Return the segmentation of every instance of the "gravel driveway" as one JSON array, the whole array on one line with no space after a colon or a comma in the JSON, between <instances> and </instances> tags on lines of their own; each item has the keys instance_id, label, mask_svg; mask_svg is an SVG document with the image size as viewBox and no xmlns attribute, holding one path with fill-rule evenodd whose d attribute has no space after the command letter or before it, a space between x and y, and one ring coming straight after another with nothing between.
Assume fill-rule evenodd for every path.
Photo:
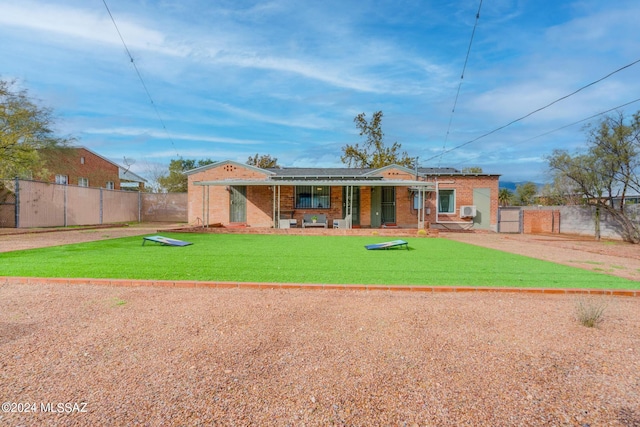
<instances>
[{"instance_id":1,"label":"gravel driveway","mask_svg":"<svg viewBox=\"0 0 640 427\"><path fill-rule=\"evenodd\" d=\"M606 321L597 329L584 328L574 320L575 299L567 296L475 293L423 294L376 292L183 289L48 285L6 285L0 289L0 401L35 404L36 413L0 413L0 425L13 426L249 425L264 426L308 425L489 426L640 426L640 298L606 297ZM50 404L62 413L42 412Z\"/></svg>"},{"instance_id":2,"label":"gravel driveway","mask_svg":"<svg viewBox=\"0 0 640 427\"><path fill-rule=\"evenodd\" d=\"M116 287L81 285L5 285L0 288L0 402L11 402L0 414L0 426L254 425L259 426L391 425L426 426L488 425L495 426L640 426L640 298L604 297L588 300L589 304L606 303L604 322L597 328L586 328L575 321L576 296L498 293L394 293L388 292ZM611 256L561 247L575 244L564 241L559 250L588 257ZM502 245L506 243L491 234L480 241ZM98 236L114 236L116 232L100 230ZM634 262L635 258L619 257L618 262ZM0 245L13 241L2 235ZM74 231L79 238L88 234Z\"/></svg>"}]
</instances>

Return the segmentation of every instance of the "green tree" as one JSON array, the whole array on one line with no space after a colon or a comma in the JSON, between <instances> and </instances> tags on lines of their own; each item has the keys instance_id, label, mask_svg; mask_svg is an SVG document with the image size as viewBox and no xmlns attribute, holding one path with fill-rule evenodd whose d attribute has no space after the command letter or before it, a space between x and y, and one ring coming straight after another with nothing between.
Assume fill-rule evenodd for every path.
<instances>
[{"instance_id":1,"label":"green tree","mask_svg":"<svg viewBox=\"0 0 640 427\"><path fill-rule=\"evenodd\" d=\"M474 166L472 167L466 167L462 169L462 173L469 174L481 174L484 172L483 171L482 167Z\"/></svg>"},{"instance_id":2,"label":"green tree","mask_svg":"<svg viewBox=\"0 0 640 427\"><path fill-rule=\"evenodd\" d=\"M538 191L538 188L536 184L532 182L527 182L517 185L514 196L515 200L515 204L521 206L526 206L535 204Z\"/></svg>"},{"instance_id":3,"label":"green tree","mask_svg":"<svg viewBox=\"0 0 640 427\"><path fill-rule=\"evenodd\" d=\"M263 155L256 153L254 157L250 156L247 161L246 164L254 166L261 168L276 168L280 166L276 163L278 159L267 154Z\"/></svg>"},{"instance_id":4,"label":"green tree","mask_svg":"<svg viewBox=\"0 0 640 427\"><path fill-rule=\"evenodd\" d=\"M0 178L24 177L38 171L43 166L38 154L38 150L45 148L51 149L67 145L71 140L55 136L52 127L54 123L53 113L50 109L36 105L27 94L26 90L14 90L14 84L0 79L0 160Z\"/></svg>"},{"instance_id":5,"label":"green tree","mask_svg":"<svg viewBox=\"0 0 640 427\"><path fill-rule=\"evenodd\" d=\"M402 165L406 167L413 168L415 164L415 159L408 156L406 152L400 152L401 146L398 142L394 142L390 147L386 147L383 140L384 134L381 127L381 123L383 115L382 111L378 111L373 114L371 121L367 121L365 113L358 114L354 119L357 128L360 132L359 135L367 137L362 146L357 143L353 146L348 144L342 147L343 154L340 160L349 167L368 168L378 168L394 164Z\"/></svg>"},{"instance_id":6,"label":"green tree","mask_svg":"<svg viewBox=\"0 0 640 427\"><path fill-rule=\"evenodd\" d=\"M213 163L215 162L210 159L203 159L197 161L193 159L175 159L170 162L168 175L164 175L157 178L158 185L164 192L187 192L188 188L188 179L184 172Z\"/></svg>"},{"instance_id":7,"label":"green tree","mask_svg":"<svg viewBox=\"0 0 640 427\"><path fill-rule=\"evenodd\" d=\"M623 113L607 116L598 125L587 127L587 150L572 155L562 150L556 150L547 159L553 176L569 180L580 195L590 204L596 207L595 222L595 237L599 240L599 223L601 210L605 212L620 226L622 238L630 243L640 243L640 227L624 209L624 200L628 191L640 192L640 118L639 111L630 120L626 119ZM619 197L619 204L614 202Z\"/></svg>"},{"instance_id":8,"label":"green tree","mask_svg":"<svg viewBox=\"0 0 640 427\"><path fill-rule=\"evenodd\" d=\"M543 186L541 190L541 196L539 202L541 204L549 206L570 205L578 205L583 204L584 199L575 188L575 186L565 177L559 175L554 177L552 183L548 183Z\"/></svg>"},{"instance_id":9,"label":"green tree","mask_svg":"<svg viewBox=\"0 0 640 427\"><path fill-rule=\"evenodd\" d=\"M504 207L508 206L512 203L513 197L513 192L510 190L506 188L501 188L499 191L498 198L499 204Z\"/></svg>"}]
</instances>

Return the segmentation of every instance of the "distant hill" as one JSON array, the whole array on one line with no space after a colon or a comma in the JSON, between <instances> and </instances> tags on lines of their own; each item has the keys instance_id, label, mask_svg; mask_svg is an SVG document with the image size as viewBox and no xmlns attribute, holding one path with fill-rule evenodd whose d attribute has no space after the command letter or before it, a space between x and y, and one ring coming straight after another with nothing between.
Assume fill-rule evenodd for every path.
<instances>
[{"instance_id":1,"label":"distant hill","mask_svg":"<svg viewBox=\"0 0 640 427\"><path fill-rule=\"evenodd\" d=\"M508 189L513 192L516 190L517 185L520 185L525 183L529 181L520 181L516 182L510 181L499 181L499 187L500 189L504 188ZM534 183L537 185L539 191L544 185L544 183Z\"/></svg>"}]
</instances>

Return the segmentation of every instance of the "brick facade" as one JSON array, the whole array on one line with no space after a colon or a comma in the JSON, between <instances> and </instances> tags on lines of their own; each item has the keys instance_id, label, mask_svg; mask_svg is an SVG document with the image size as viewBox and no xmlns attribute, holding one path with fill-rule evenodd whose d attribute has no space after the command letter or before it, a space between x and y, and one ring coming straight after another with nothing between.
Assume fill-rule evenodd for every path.
<instances>
[{"instance_id":1,"label":"brick facade","mask_svg":"<svg viewBox=\"0 0 640 427\"><path fill-rule=\"evenodd\" d=\"M211 224L220 223L227 226L230 222L230 189L223 185L201 186L193 184L200 181L249 180L267 180L270 175L268 171L246 166L233 162L224 162L195 170L188 174L188 218L190 224ZM457 209L454 214L437 214L437 198L434 192L427 192L426 205L429 211L425 218L428 223L434 223L438 220L446 221L473 222L469 219L461 218L459 214L459 206L474 204L474 189L485 189L489 194L489 212L484 213L490 217L490 227L495 230L497 226L498 196L498 175L464 175L438 176L438 186L442 189L454 189ZM322 209L303 208L295 208L295 186L281 185L280 190L280 210L283 218L295 218L299 227L305 214L326 214L331 228L333 219L343 219L343 186L330 186L330 206ZM246 187L246 223L253 227L273 227L273 186L250 186ZM414 208L414 193L407 187L395 187L395 226L416 228L418 222L418 210ZM360 210L359 225L364 228L372 226L372 186L360 186L359 190ZM403 168L388 167L380 171L385 180L407 180L416 181L416 175ZM420 176L419 180L435 184L436 178Z\"/></svg>"},{"instance_id":2,"label":"brick facade","mask_svg":"<svg viewBox=\"0 0 640 427\"><path fill-rule=\"evenodd\" d=\"M67 185L80 185L80 178L84 178L88 180L88 186L98 188L106 188L108 182L114 182L114 189L120 189L119 168L116 164L112 163L84 148L63 148L56 150L43 150L39 152L45 163L45 168L48 174L43 176L38 176L35 178L55 183L56 181L56 175L63 175L68 177Z\"/></svg>"},{"instance_id":3,"label":"brick facade","mask_svg":"<svg viewBox=\"0 0 640 427\"><path fill-rule=\"evenodd\" d=\"M522 211L523 215L523 228L522 232L527 234L546 233L560 233L560 210L530 210L526 209Z\"/></svg>"},{"instance_id":4,"label":"brick facade","mask_svg":"<svg viewBox=\"0 0 640 427\"><path fill-rule=\"evenodd\" d=\"M490 198L489 202L490 210L490 223L493 230L497 229L498 209L499 208L498 195L499 177L495 175L488 176L482 175L453 175L438 177L438 189L451 189L455 190L455 200L456 212L453 214L438 214L438 221L472 221L469 219L460 218L459 206L474 205L474 189L490 189ZM428 200L431 210L429 217L430 222L436 222L437 201L433 194Z\"/></svg>"}]
</instances>

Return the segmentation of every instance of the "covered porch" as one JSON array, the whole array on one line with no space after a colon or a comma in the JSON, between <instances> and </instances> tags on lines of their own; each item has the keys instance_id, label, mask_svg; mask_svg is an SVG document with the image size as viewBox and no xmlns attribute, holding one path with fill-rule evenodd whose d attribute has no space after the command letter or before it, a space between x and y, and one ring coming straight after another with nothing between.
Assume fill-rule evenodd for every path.
<instances>
[{"instance_id":1,"label":"covered porch","mask_svg":"<svg viewBox=\"0 0 640 427\"><path fill-rule=\"evenodd\" d=\"M435 192L435 184L426 181L377 179L369 177L362 179L332 179L322 178L279 179L272 177L263 180L249 179L230 179L192 182L201 188L201 228L208 228L217 223L227 223L230 228L239 225L285 231L289 233L310 232L321 233L325 230L351 230L359 228L378 228L382 230L391 226L395 228L426 229L429 211L428 193ZM302 222L311 216L326 217L326 224L302 228ZM385 200L385 194L392 194ZM228 223L225 217L228 211Z\"/></svg>"}]
</instances>

